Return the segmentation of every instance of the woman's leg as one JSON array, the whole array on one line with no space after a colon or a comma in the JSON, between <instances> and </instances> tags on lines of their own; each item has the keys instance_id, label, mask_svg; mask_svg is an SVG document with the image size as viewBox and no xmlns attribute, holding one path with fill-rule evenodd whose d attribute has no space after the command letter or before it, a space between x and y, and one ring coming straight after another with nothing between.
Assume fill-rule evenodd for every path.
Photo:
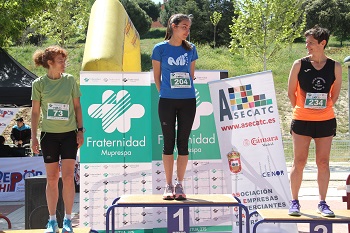
<instances>
[{"instance_id":1,"label":"woman's leg","mask_svg":"<svg viewBox=\"0 0 350 233\"><path fill-rule=\"evenodd\" d=\"M319 190L319 194L320 200L325 200L327 193L329 183L330 175L329 165L330 153L333 136L328 137L318 138L313 139L315 140L316 148L316 162L318 170L317 180L318 182Z\"/></svg>"},{"instance_id":2,"label":"woman's leg","mask_svg":"<svg viewBox=\"0 0 350 233\"><path fill-rule=\"evenodd\" d=\"M310 143L311 141L311 137L307 136L299 135L292 132L293 144L293 148L294 158L293 163L290 174L290 184L292 195L292 199L294 200L298 200L298 195L301 185L303 175L303 171L305 166L307 162L308 155Z\"/></svg>"},{"instance_id":3,"label":"woman's leg","mask_svg":"<svg viewBox=\"0 0 350 233\"><path fill-rule=\"evenodd\" d=\"M64 159L61 161L62 165L61 169L62 177L63 188L62 192L65 210L65 213L71 215L73 206L74 202L75 194L74 175L75 165L75 160L73 159Z\"/></svg>"},{"instance_id":4,"label":"woman's leg","mask_svg":"<svg viewBox=\"0 0 350 233\"><path fill-rule=\"evenodd\" d=\"M182 182L184 178L188 161L188 157L189 153L188 148L189 137L191 132L192 127L196 112L196 99L187 99L185 100L181 100L181 104L179 110L178 108L177 117L178 122L177 139L178 156L177 159L177 181Z\"/></svg>"},{"instance_id":5,"label":"woman's leg","mask_svg":"<svg viewBox=\"0 0 350 233\"><path fill-rule=\"evenodd\" d=\"M58 162L53 162L55 163L45 163L47 180L46 189L46 196L49 214L52 216L52 215L56 215L56 211L59 193L58 185L59 175L59 166Z\"/></svg>"},{"instance_id":6,"label":"woman's leg","mask_svg":"<svg viewBox=\"0 0 350 233\"><path fill-rule=\"evenodd\" d=\"M175 100L160 98L158 108L158 112L164 141L162 157L165 173L166 181L167 185L172 185L173 168L174 164L174 158L173 154L175 143L175 127L176 117Z\"/></svg>"}]
</instances>

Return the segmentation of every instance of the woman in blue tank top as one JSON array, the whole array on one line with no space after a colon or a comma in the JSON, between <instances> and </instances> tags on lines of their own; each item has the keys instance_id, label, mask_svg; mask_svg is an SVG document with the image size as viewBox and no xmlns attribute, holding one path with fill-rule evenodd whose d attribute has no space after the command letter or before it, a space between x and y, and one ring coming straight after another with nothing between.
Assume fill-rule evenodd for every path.
<instances>
[{"instance_id":1,"label":"woman in blue tank top","mask_svg":"<svg viewBox=\"0 0 350 233\"><path fill-rule=\"evenodd\" d=\"M191 43L186 40L190 32L191 20L188 15L180 14L175 14L169 18L164 42L159 43L154 47L152 55L152 61L154 76L154 80L160 97L159 101L158 110L164 141L162 158L166 177L166 184L163 199L173 199L182 200L186 198L183 188L183 182L188 160L188 141L196 111L196 100L195 91L193 83L194 78L195 62L198 58L196 47ZM176 139L178 152L177 163L177 181L175 187L173 183L172 175L173 177L174 157L173 153ZM176 120L177 122L177 132L176 129Z\"/></svg>"}]
</instances>

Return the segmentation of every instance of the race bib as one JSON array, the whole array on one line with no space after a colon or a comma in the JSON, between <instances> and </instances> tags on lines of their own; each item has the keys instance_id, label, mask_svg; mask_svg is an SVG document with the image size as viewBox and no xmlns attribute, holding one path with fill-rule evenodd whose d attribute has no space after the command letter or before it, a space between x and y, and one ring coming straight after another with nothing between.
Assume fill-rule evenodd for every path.
<instances>
[{"instance_id":1,"label":"race bib","mask_svg":"<svg viewBox=\"0 0 350 233\"><path fill-rule=\"evenodd\" d=\"M56 120L68 120L69 118L69 106L68 104L52 103L48 103L47 118L47 119Z\"/></svg>"},{"instance_id":2,"label":"race bib","mask_svg":"<svg viewBox=\"0 0 350 233\"><path fill-rule=\"evenodd\" d=\"M170 78L171 88L191 88L191 84L190 77L189 73L183 72L175 72L170 74Z\"/></svg>"},{"instance_id":3,"label":"race bib","mask_svg":"<svg viewBox=\"0 0 350 233\"><path fill-rule=\"evenodd\" d=\"M322 109L326 108L327 102L327 98L328 94L326 93L306 93L306 97L304 106L305 108L314 109Z\"/></svg>"}]
</instances>

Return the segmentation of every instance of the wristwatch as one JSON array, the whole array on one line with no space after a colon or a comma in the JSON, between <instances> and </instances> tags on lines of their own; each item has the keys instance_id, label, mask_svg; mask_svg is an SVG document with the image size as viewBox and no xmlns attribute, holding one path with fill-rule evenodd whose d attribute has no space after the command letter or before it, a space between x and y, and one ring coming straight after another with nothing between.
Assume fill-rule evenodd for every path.
<instances>
[{"instance_id":1,"label":"wristwatch","mask_svg":"<svg viewBox=\"0 0 350 233\"><path fill-rule=\"evenodd\" d=\"M82 128L77 128L77 132L79 132L80 131L84 133L86 130L84 127L80 127Z\"/></svg>"}]
</instances>

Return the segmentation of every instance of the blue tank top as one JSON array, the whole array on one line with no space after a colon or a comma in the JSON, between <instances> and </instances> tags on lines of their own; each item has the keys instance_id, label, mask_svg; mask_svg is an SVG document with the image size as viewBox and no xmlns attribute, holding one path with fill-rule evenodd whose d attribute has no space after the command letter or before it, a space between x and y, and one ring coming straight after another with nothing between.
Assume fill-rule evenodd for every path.
<instances>
[{"instance_id":1,"label":"blue tank top","mask_svg":"<svg viewBox=\"0 0 350 233\"><path fill-rule=\"evenodd\" d=\"M192 50L187 50L181 46L174 46L170 45L168 41L164 41L155 45L152 54L152 60L160 61L161 65L161 80L160 91L159 95L161 98L180 99L186 99L195 98L195 91L193 83L193 77L190 77L189 81L191 86L190 88L172 88L171 78L171 74L178 73L188 73L190 76L190 69L192 61L198 60L198 55L195 47L192 43Z\"/></svg>"}]
</instances>

